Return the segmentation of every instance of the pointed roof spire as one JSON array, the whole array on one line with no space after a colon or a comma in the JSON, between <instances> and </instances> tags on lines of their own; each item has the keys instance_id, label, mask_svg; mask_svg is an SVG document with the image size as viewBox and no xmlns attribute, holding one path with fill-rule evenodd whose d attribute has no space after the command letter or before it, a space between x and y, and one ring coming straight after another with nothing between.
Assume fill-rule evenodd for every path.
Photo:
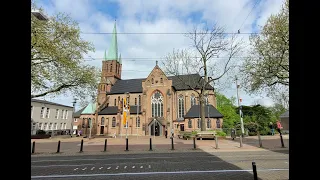
<instances>
[{"instance_id":1,"label":"pointed roof spire","mask_svg":"<svg viewBox=\"0 0 320 180\"><path fill-rule=\"evenodd\" d=\"M105 49L104 56L104 60L107 60L106 51Z\"/></svg>"},{"instance_id":2,"label":"pointed roof spire","mask_svg":"<svg viewBox=\"0 0 320 180\"><path fill-rule=\"evenodd\" d=\"M122 64L121 54L120 52L119 59L119 63Z\"/></svg>"},{"instance_id":3,"label":"pointed roof spire","mask_svg":"<svg viewBox=\"0 0 320 180\"><path fill-rule=\"evenodd\" d=\"M115 21L113 30L112 34L112 38L111 43L109 47L108 54L106 60L117 60L118 62L118 52L117 37L116 25L116 21Z\"/></svg>"}]
</instances>

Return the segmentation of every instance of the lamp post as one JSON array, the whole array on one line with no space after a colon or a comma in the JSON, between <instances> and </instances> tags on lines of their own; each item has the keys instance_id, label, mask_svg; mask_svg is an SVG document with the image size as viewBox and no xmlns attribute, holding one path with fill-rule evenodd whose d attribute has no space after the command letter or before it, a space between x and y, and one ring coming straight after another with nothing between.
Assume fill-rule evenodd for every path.
<instances>
[{"instance_id":1,"label":"lamp post","mask_svg":"<svg viewBox=\"0 0 320 180\"><path fill-rule=\"evenodd\" d=\"M76 101L79 99L75 98L74 99L73 103L72 101L73 105L73 110L72 115L71 128L71 138L73 134L73 127L74 117L75 109Z\"/></svg>"},{"instance_id":2,"label":"lamp post","mask_svg":"<svg viewBox=\"0 0 320 180\"><path fill-rule=\"evenodd\" d=\"M238 80L236 76L236 82L237 90L237 94L238 104L240 117L241 127L241 133L242 131L241 136L243 137L244 133L244 129L243 120L242 111L241 108L242 110L241 106L240 102L241 102L239 98L239 94L238 90L240 86L239 84L238 86L237 80Z\"/></svg>"},{"instance_id":3,"label":"lamp post","mask_svg":"<svg viewBox=\"0 0 320 180\"><path fill-rule=\"evenodd\" d=\"M126 123L126 140L128 137L128 118L129 116L128 115L130 112L127 112ZM129 92L126 92L126 94L127 102L126 100L127 105L126 103L127 106L125 107L129 107L129 100L130 96ZM129 111L129 109L125 109L128 110Z\"/></svg>"}]
</instances>

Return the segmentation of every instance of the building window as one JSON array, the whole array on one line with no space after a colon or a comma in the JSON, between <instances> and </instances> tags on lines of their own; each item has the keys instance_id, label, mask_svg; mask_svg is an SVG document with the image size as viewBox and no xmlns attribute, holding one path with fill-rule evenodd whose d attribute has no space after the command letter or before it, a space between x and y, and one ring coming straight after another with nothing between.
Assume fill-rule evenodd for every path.
<instances>
[{"instance_id":1,"label":"building window","mask_svg":"<svg viewBox=\"0 0 320 180\"><path fill-rule=\"evenodd\" d=\"M135 98L135 105L137 105L137 98Z\"/></svg>"},{"instance_id":2,"label":"building window","mask_svg":"<svg viewBox=\"0 0 320 180\"><path fill-rule=\"evenodd\" d=\"M49 123L49 130L53 130L53 123Z\"/></svg>"},{"instance_id":3,"label":"building window","mask_svg":"<svg viewBox=\"0 0 320 180\"><path fill-rule=\"evenodd\" d=\"M207 122L207 128L211 128L211 119L208 119Z\"/></svg>"},{"instance_id":4,"label":"building window","mask_svg":"<svg viewBox=\"0 0 320 180\"><path fill-rule=\"evenodd\" d=\"M138 98L138 104L141 105L141 95L139 95Z\"/></svg>"},{"instance_id":5,"label":"building window","mask_svg":"<svg viewBox=\"0 0 320 180\"><path fill-rule=\"evenodd\" d=\"M118 106L120 103L120 96L118 96Z\"/></svg>"},{"instance_id":6,"label":"building window","mask_svg":"<svg viewBox=\"0 0 320 180\"><path fill-rule=\"evenodd\" d=\"M85 128L85 119L83 117L82 122L82 128Z\"/></svg>"},{"instance_id":7,"label":"building window","mask_svg":"<svg viewBox=\"0 0 320 180\"><path fill-rule=\"evenodd\" d=\"M50 112L50 108L47 108L46 113L46 118L49 118Z\"/></svg>"},{"instance_id":8,"label":"building window","mask_svg":"<svg viewBox=\"0 0 320 180\"><path fill-rule=\"evenodd\" d=\"M61 117L62 120L64 117L64 110L62 110Z\"/></svg>"},{"instance_id":9,"label":"building window","mask_svg":"<svg viewBox=\"0 0 320 180\"><path fill-rule=\"evenodd\" d=\"M74 118L74 122L78 122L78 119L76 118Z\"/></svg>"},{"instance_id":10,"label":"building window","mask_svg":"<svg viewBox=\"0 0 320 180\"><path fill-rule=\"evenodd\" d=\"M114 106L116 106L116 99L114 99Z\"/></svg>"},{"instance_id":11,"label":"building window","mask_svg":"<svg viewBox=\"0 0 320 180\"><path fill-rule=\"evenodd\" d=\"M108 63L106 66L106 72L108 72Z\"/></svg>"},{"instance_id":12,"label":"building window","mask_svg":"<svg viewBox=\"0 0 320 180\"><path fill-rule=\"evenodd\" d=\"M163 98L162 94L158 91L157 91L152 95L151 99L152 113L152 117L163 117Z\"/></svg>"},{"instance_id":13,"label":"building window","mask_svg":"<svg viewBox=\"0 0 320 180\"><path fill-rule=\"evenodd\" d=\"M139 128L140 128L140 119L139 115L136 119L136 127Z\"/></svg>"},{"instance_id":14,"label":"building window","mask_svg":"<svg viewBox=\"0 0 320 180\"><path fill-rule=\"evenodd\" d=\"M110 66L110 72L112 72L112 63Z\"/></svg>"},{"instance_id":15,"label":"building window","mask_svg":"<svg viewBox=\"0 0 320 180\"><path fill-rule=\"evenodd\" d=\"M216 128L221 128L220 120L219 117L216 121Z\"/></svg>"},{"instance_id":16,"label":"building window","mask_svg":"<svg viewBox=\"0 0 320 180\"><path fill-rule=\"evenodd\" d=\"M101 126L104 126L105 124L105 118L103 116L101 119Z\"/></svg>"},{"instance_id":17,"label":"building window","mask_svg":"<svg viewBox=\"0 0 320 180\"><path fill-rule=\"evenodd\" d=\"M63 127L63 123L60 123L60 128L62 131Z\"/></svg>"},{"instance_id":18,"label":"building window","mask_svg":"<svg viewBox=\"0 0 320 180\"><path fill-rule=\"evenodd\" d=\"M54 123L54 127L56 131L58 128L58 124L56 123Z\"/></svg>"},{"instance_id":19,"label":"building window","mask_svg":"<svg viewBox=\"0 0 320 180\"><path fill-rule=\"evenodd\" d=\"M33 106L31 106L31 118L33 114Z\"/></svg>"},{"instance_id":20,"label":"building window","mask_svg":"<svg viewBox=\"0 0 320 180\"><path fill-rule=\"evenodd\" d=\"M178 99L178 118L182 118L184 115L184 100L183 95L180 95Z\"/></svg>"},{"instance_id":21,"label":"building window","mask_svg":"<svg viewBox=\"0 0 320 180\"><path fill-rule=\"evenodd\" d=\"M194 94L192 94L190 98L191 102L191 106L196 105L196 99Z\"/></svg>"},{"instance_id":22,"label":"building window","mask_svg":"<svg viewBox=\"0 0 320 180\"><path fill-rule=\"evenodd\" d=\"M112 119L112 127L116 127L116 118L114 116Z\"/></svg>"},{"instance_id":23,"label":"building window","mask_svg":"<svg viewBox=\"0 0 320 180\"><path fill-rule=\"evenodd\" d=\"M44 111L45 107L42 107L41 110L40 114L40 118L44 118Z\"/></svg>"},{"instance_id":24,"label":"building window","mask_svg":"<svg viewBox=\"0 0 320 180\"><path fill-rule=\"evenodd\" d=\"M160 78L160 83L163 83L163 78Z\"/></svg>"},{"instance_id":25,"label":"building window","mask_svg":"<svg viewBox=\"0 0 320 180\"><path fill-rule=\"evenodd\" d=\"M63 119L67 119L68 113L67 109L66 111L65 109L65 118Z\"/></svg>"},{"instance_id":26,"label":"building window","mask_svg":"<svg viewBox=\"0 0 320 180\"><path fill-rule=\"evenodd\" d=\"M92 118L89 118L88 121L88 127L91 128L91 122L92 124L91 119Z\"/></svg>"},{"instance_id":27,"label":"building window","mask_svg":"<svg viewBox=\"0 0 320 180\"><path fill-rule=\"evenodd\" d=\"M55 118L56 119L58 119L59 115L59 109L56 109Z\"/></svg>"},{"instance_id":28,"label":"building window","mask_svg":"<svg viewBox=\"0 0 320 180\"><path fill-rule=\"evenodd\" d=\"M190 118L188 121L188 128L192 128L192 120Z\"/></svg>"},{"instance_id":29,"label":"building window","mask_svg":"<svg viewBox=\"0 0 320 180\"><path fill-rule=\"evenodd\" d=\"M48 124L46 123L44 123L44 130L48 130Z\"/></svg>"},{"instance_id":30,"label":"building window","mask_svg":"<svg viewBox=\"0 0 320 180\"><path fill-rule=\"evenodd\" d=\"M151 81L153 85L154 83L154 79L152 77Z\"/></svg>"},{"instance_id":31,"label":"building window","mask_svg":"<svg viewBox=\"0 0 320 180\"><path fill-rule=\"evenodd\" d=\"M200 127L201 129L201 119L198 119L198 125L197 123L199 129Z\"/></svg>"},{"instance_id":32,"label":"building window","mask_svg":"<svg viewBox=\"0 0 320 180\"><path fill-rule=\"evenodd\" d=\"M42 124L43 123L39 123L39 129L42 130L43 129Z\"/></svg>"},{"instance_id":33,"label":"building window","mask_svg":"<svg viewBox=\"0 0 320 180\"><path fill-rule=\"evenodd\" d=\"M64 129L67 129L67 125L68 124L64 123Z\"/></svg>"}]
</instances>

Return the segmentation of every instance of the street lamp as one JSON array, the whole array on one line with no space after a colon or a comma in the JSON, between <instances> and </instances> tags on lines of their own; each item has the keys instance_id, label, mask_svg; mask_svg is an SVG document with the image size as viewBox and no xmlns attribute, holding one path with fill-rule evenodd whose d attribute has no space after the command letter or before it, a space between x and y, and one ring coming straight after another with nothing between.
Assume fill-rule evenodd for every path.
<instances>
[{"instance_id":1,"label":"street lamp","mask_svg":"<svg viewBox=\"0 0 320 180\"><path fill-rule=\"evenodd\" d=\"M42 21L48 21L49 19L48 18L45 14L38 10L32 10L31 13L32 14L39 20Z\"/></svg>"},{"instance_id":2,"label":"street lamp","mask_svg":"<svg viewBox=\"0 0 320 180\"><path fill-rule=\"evenodd\" d=\"M73 103L72 101L73 105L73 111L72 115L71 128L71 138L73 134L73 127L74 117L75 109L76 101L79 99L75 98L74 99Z\"/></svg>"},{"instance_id":3,"label":"street lamp","mask_svg":"<svg viewBox=\"0 0 320 180\"><path fill-rule=\"evenodd\" d=\"M128 118L127 120L128 115L126 118L126 140L128 137L128 132L127 134L128 130ZM126 95L127 101L126 102L128 106L129 104L129 100L130 96L129 92L126 92ZM128 113L127 111L127 114L130 113L130 109Z\"/></svg>"}]
</instances>

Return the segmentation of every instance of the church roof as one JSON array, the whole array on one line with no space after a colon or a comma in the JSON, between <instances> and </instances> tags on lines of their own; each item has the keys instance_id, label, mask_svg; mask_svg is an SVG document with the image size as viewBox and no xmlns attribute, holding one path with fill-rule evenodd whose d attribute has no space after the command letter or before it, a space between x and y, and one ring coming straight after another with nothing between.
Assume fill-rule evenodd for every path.
<instances>
[{"instance_id":1,"label":"church roof","mask_svg":"<svg viewBox=\"0 0 320 180\"><path fill-rule=\"evenodd\" d=\"M118 56L118 52L117 35L116 26L116 22L114 23L114 27L113 29L111 43L108 50L108 54L106 56L106 52L105 55L104 60L114 60L119 61Z\"/></svg>"},{"instance_id":2,"label":"church roof","mask_svg":"<svg viewBox=\"0 0 320 180\"><path fill-rule=\"evenodd\" d=\"M185 118L199 118L200 116L200 105L193 105L189 110L184 117ZM223 116L213 105L209 105L209 118L222 118ZM205 118L208 118L208 106L205 106Z\"/></svg>"},{"instance_id":3,"label":"church roof","mask_svg":"<svg viewBox=\"0 0 320 180\"><path fill-rule=\"evenodd\" d=\"M89 103L81 113L82 114L95 114L96 106L96 104L94 103Z\"/></svg>"},{"instance_id":4,"label":"church roof","mask_svg":"<svg viewBox=\"0 0 320 180\"><path fill-rule=\"evenodd\" d=\"M74 119L75 118L79 118L81 115L81 114L83 111L87 106L86 106L82 108L73 114Z\"/></svg>"},{"instance_id":5,"label":"church roof","mask_svg":"<svg viewBox=\"0 0 320 180\"><path fill-rule=\"evenodd\" d=\"M204 80L199 74L189 74L187 75L171 76L168 77L169 80L172 80L172 85L174 89L178 91L181 90L190 90L192 89L183 82L185 82L195 89L199 89L199 84L202 84ZM142 93L142 81L146 79L144 78L142 79L135 79L119 80L112 86L111 91L106 94L123 94L127 92L132 93ZM207 85L207 89L214 90L214 89L211 85Z\"/></svg>"}]
</instances>

